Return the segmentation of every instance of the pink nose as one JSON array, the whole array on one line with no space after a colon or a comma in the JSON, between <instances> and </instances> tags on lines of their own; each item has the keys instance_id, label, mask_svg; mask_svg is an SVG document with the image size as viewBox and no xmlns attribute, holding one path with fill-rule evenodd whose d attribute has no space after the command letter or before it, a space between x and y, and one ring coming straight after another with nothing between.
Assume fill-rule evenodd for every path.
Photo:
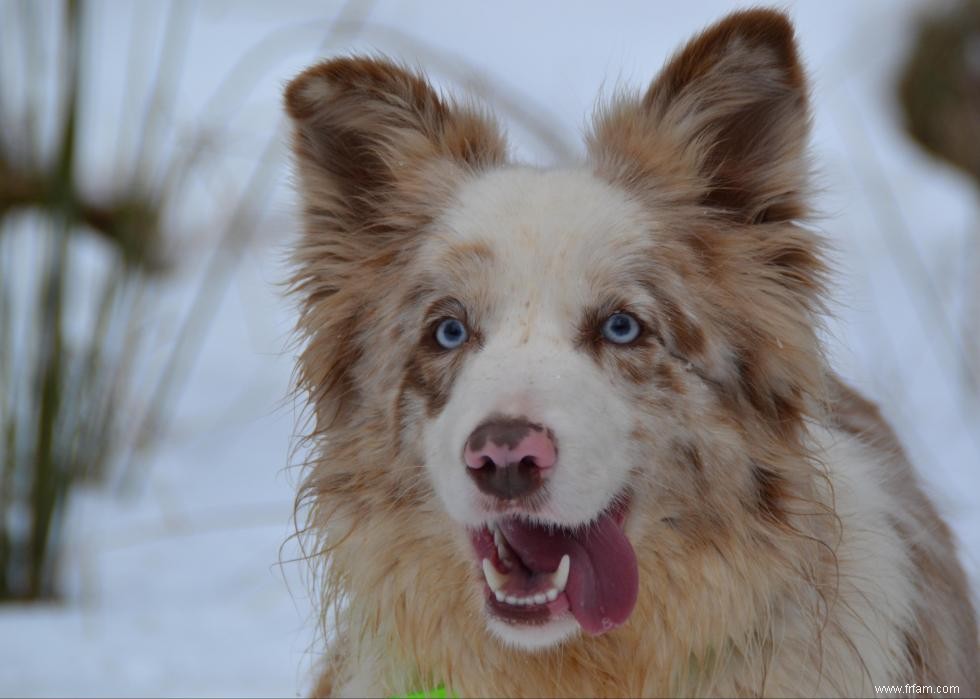
<instances>
[{"instance_id":1,"label":"pink nose","mask_svg":"<svg viewBox=\"0 0 980 699\"><path fill-rule=\"evenodd\" d=\"M464 459L470 475L482 491L500 498L509 499L534 492L542 483L542 478L546 471L555 465L557 458L557 451L551 431L524 418L510 418L502 416L495 416L478 426L468 438L464 451Z\"/></svg>"}]
</instances>

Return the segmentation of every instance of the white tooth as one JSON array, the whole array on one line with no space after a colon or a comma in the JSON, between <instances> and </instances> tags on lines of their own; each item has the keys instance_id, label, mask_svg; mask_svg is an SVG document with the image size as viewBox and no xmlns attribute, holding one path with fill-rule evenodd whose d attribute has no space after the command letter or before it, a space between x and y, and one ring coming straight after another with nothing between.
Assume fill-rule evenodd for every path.
<instances>
[{"instance_id":1,"label":"white tooth","mask_svg":"<svg viewBox=\"0 0 980 699\"><path fill-rule=\"evenodd\" d=\"M496 598L498 602L504 602L505 598L505 594L502 590L498 590L494 592Z\"/></svg>"},{"instance_id":2,"label":"white tooth","mask_svg":"<svg viewBox=\"0 0 980 699\"><path fill-rule=\"evenodd\" d=\"M544 604L548 599L546 593L537 593L534 597L534 602L539 605Z\"/></svg>"},{"instance_id":3,"label":"white tooth","mask_svg":"<svg viewBox=\"0 0 980 699\"><path fill-rule=\"evenodd\" d=\"M517 597L516 602L517 606L526 606L527 604L527 599L523 597Z\"/></svg>"},{"instance_id":4,"label":"white tooth","mask_svg":"<svg viewBox=\"0 0 980 699\"><path fill-rule=\"evenodd\" d=\"M509 595L505 597L505 602L508 604L517 606L518 602L518 598L512 595Z\"/></svg>"},{"instance_id":5,"label":"white tooth","mask_svg":"<svg viewBox=\"0 0 980 699\"><path fill-rule=\"evenodd\" d=\"M558 567L552 577L552 584L559 592L564 591L568 578L570 567L570 556L566 553L562 558Z\"/></svg>"},{"instance_id":6,"label":"white tooth","mask_svg":"<svg viewBox=\"0 0 980 699\"><path fill-rule=\"evenodd\" d=\"M558 589L552 588L546 593L546 597L549 602L556 600L559 593Z\"/></svg>"},{"instance_id":7,"label":"white tooth","mask_svg":"<svg viewBox=\"0 0 980 699\"><path fill-rule=\"evenodd\" d=\"M510 559L505 541L501 533L498 529L494 529L494 539L500 560L509 562Z\"/></svg>"},{"instance_id":8,"label":"white tooth","mask_svg":"<svg viewBox=\"0 0 980 699\"><path fill-rule=\"evenodd\" d=\"M485 578L492 591L496 592L502 589L510 576L501 573L497 570L489 559L484 558L482 561L482 566Z\"/></svg>"}]
</instances>

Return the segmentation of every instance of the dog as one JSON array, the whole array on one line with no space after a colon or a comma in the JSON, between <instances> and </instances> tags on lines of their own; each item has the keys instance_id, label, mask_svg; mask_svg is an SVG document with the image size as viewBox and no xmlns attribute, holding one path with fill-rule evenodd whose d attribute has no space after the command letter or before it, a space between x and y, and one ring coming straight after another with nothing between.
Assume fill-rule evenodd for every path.
<instances>
[{"instance_id":1,"label":"dog","mask_svg":"<svg viewBox=\"0 0 980 699\"><path fill-rule=\"evenodd\" d=\"M378 57L342 57L314 65L285 89L305 231L296 247L293 289L300 306L297 384L311 406L311 461L298 500L320 579L328 644L316 696L392 696L439 690L451 696L864 696L880 692L917 693L956 684L963 695L979 693L977 622L950 532L921 489L896 437L874 406L834 375L817 339L827 284L824 244L807 224L809 95L791 24L782 13L760 9L734 13L688 42L642 94L621 94L596 113L584 162L555 170L511 163L501 131L486 110L438 94L420 74Z\"/></svg>"}]
</instances>

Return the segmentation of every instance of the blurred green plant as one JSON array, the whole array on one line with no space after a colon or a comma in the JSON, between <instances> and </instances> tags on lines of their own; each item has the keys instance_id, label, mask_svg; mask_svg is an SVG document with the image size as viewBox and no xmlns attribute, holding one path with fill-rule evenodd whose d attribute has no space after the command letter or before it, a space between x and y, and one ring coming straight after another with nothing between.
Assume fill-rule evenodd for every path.
<instances>
[{"instance_id":1,"label":"blurred green plant","mask_svg":"<svg viewBox=\"0 0 980 699\"><path fill-rule=\"evenodd\" d=\"M175 240L162 221L184 206L182 194L193 173L195 184L228 186L220 150L206 125L212 120L224 125L251 95L256 74L270 68L272 55L296 51L295 39L283 32L247 52L224 79L187 134L167 133L164 116L175 98L193 4L177 0L166 5L162 41L148 81L136 71L130 54L123 93L124 121L114 124L119 144L112 182L86 180L80 158L82 96L93 94L84 38L91 36L98 6L81 0L65 0L59 5L24 0L0 4L0 275L0 601L56 598L69 495L82 486L110 483L122 491L131 490L145 473L146 454L166 428L181 388L219 306L224 287L264 219L259 214L281 176L282 129L273 127L250 172L242 172L243 191L206 212L208 229L220 231L175 328L161 340L148 331L164 317L157 295L163 274L172 267L163 250ZM148 22L147 4L134 9L130 53L158 27ZM354 29L370 5L348 1L336 19ZM45 142L44 121L55 116L54 147ZM132 108L143 86L148 85L143 110Z\"/></svg>"},{"instance_id":2,"label":"blurred green plant","mask_svg":"<svg viewBox=\"0 0 980 699\"><path fill-rule=\"evenodd\" d=\"M921 17L912 45L899 77L898 96L908 133L929 153L959 169L971 178L980 194L980 3L975 0L961 0L955 3L945 4ZM971 256L974 272L969 281L973 287L967 290L962 332L964 348L962 374L966 385L974 396L980 395L980 265L980 224L973 235Z\"/></svg>"},{"instance_id":3,"label":"blurred green plant","mask_svg":"<svg viewBox=\"0 0 980 699\"><path fill-rule=\"evenodd\" d=\"M62 16L60 67L53 74L60 77L61 115L54 157L44 162L24 148L14 154L9 130L0 141L0 297L0 563L0 599L35 599L53 596L59 524L67 495L75 482L100 478L112 456L113 441L107 439L130 364L125 360L128 346L113 352L116 362L107 362L108 338L132 321L133 285L141 276L159 270L159 202L134 187L118 193L110 202L93 202L81 194L77 181L78 97L82 79L82 15L80 2L67 0ZM79 345L66 338L66 285L75 257L71 239L84 231L102 236L116 251L119 261L102 287L94 331ZM25 222L49 234L38 236L39 256L32 256L30 274L20 267L28 260L14 258L23 249L8 239L15 226ZM32 9L24 6L24 31L40 31ZM132 343L134 334L123 332L123 344ZM27 292L14 280L29 279ZM39 104L28 110L36 118ZM32 134L17 134L28 142Z\"/></svg>"},{"instance_id":4,"label":"blurred green plant","mask_svg":"<svg viewBox=\"0 0 980 699\"><path fill-rule=\"evenodd\" d=\"M980 3L969 0L956 4L940 13L923 17L900 79L899 94L908 132L929 152L961 169L980 186Z\"/></svg>"},{"instance_id":5,"label":"blurred green plant","mask_svg":"<svg viewBox=\"0 0 980 699\"><path fill-rule=\"evenodd\" d=\"M38 599L54 596L61 523L68 494L76 483L102 479L120 441L112 438L123 393L128 384L139 335L134 330L140 279L163 270L160 241L161 193L146 190L136 181L115 193L109 200L96 201L82 193L78 180L79 94L83 86L82 5L76 0L66 0L61 15L57 69L39 70L36 54L25 57L31 78L48 74L57 82L59 119L53 157L43 158L30 148L41 103L27 104L20 134L8 122L0 139L0 460L0 599ZM97 295L95 325L80 338L68 337L67 301L78 291L69 285L79 257L77 238L94 235L101 237L112 251L110 265ZM43 40L35 7L21 4L26 47ZM29 227L34 249L14 239L13 231ZM41 99L36 91L28 92L28 101Z\"/></svg>"}]
</instances>

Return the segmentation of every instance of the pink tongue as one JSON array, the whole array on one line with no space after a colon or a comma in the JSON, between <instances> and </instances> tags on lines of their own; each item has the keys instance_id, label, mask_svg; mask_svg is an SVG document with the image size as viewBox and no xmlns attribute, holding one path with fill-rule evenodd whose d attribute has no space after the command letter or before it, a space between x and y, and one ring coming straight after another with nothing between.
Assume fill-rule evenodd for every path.
<instances>
[{"instance_id":1,"label":"pink tongue","mask_svg":"<svg viewBox=\"0 0 980 699\"><path fill-rule=\"evenodd\" d=\"M635 553L620 527L609 514L604 514L589 527L573 531L547 528L512 519L499 523L508 544L520 558L522 563L533 572L544 573L555 571L565 553L570 556L570 572L565 591L573 614L582 628L590 634L598 635L624 623L635 605L638 591L638 568Z\"/></svg>"}]
</instances>

